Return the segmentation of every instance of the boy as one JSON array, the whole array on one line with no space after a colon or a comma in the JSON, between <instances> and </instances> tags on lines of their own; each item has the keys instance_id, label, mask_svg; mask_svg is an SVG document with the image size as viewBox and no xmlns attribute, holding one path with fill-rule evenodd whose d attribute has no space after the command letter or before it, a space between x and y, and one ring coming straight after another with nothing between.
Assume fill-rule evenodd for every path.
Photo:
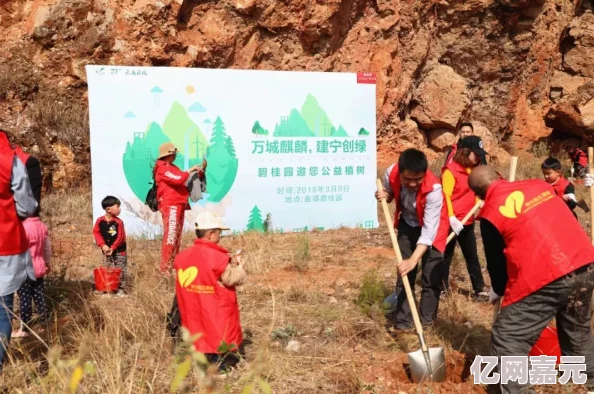
<instances>
[{"instance_id":1,"label":"boy","mask_svg":"<svg viewBox=\"0 0 594 394\"><path fill-rule=\"evenodd\" d=\"M101 249L105 257L105 264L109 266L111 262L117 268L122 268L119 288L116 294L121 297L125 295L124 290L127 269L126 236L123 221L118 217L121 212L121 203L118 198L111 196L107 196L102 201L102 207L106 212L105 216L98 218L94 226L93 233L97 246ZM101 294L101 292L96 292L96 294Z\"/></svg>"},{"instance_id":2,"label":"boy","mask_svg":"<svg viewBox=\"0 0 594 394\"><path fill-rule=\"evenodd\" d=\"M235 286L242 284L246 276L241 256L234 257L237 264L233 263L228 251L219 245L222 231L227 229L219 217L208 211L198 214L196 226L196 239L194 245L178 254L173 264L176 274L176 296L182 325L193 335L202 334L193 344L196 350L205 354L210 363L219 363L219 373L228 373L228 366L233 360L222 358L219 349L223 341L234 351L240 347L243 340Z\"/></svg>"},{"instance_id":3,"label":"boy","mask_svg":"<svg viewBox=\"0 0 594 394\"><path fill-rule=\"evenodd\" d=\"M387 169L383 181L384 191L375 193L377 200L386 199L388 203L394 200L396 204L396 210L394 226L397 226L399 246L404 260L397 265L399 275L396 287L397 298L396 329L405 330L412 328L412 316L400 276L408 275L413 293L418 263L422 261L422 290L419 308L422 325L428 326L432 325L437 316L441 286L444 280L445 266L443 257L450 226L446 204L440 180L428 168L428 162L424 153L416 149L406 149L400 156L398 162Z\"/></svg>"},{"instance_id":4,"label":"boy","mask_svg":"<svg viewBox=\"0 0 594 394\"><path fill-rule=\"evenodd\" d=\"M587 172L588 166L588 158L585 152L575 146L569 145L566 150L570 157L573 162L573 167L575 176L579 178L583 178Z\"/></svg>"},{"instance_id":5,"label":"boy","mask_svg":"<svg viewBox=\"0 0 594 394\"><path fill-rule=\"evenodd\" d=\"M574 185L561 175L561 164L558 159L550 157L545 159L541 166L541 169L546 182L552 186L557 196L563 199L576 218L577 216L574 210L577 205L577 201L575 195Z\"/></svg>"}]
</instances>

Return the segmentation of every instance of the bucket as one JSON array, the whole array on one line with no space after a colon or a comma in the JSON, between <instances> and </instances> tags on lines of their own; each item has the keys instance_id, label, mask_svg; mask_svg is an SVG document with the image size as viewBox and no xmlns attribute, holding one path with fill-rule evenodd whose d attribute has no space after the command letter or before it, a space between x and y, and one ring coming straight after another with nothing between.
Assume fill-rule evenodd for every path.
<instances>
[{"instance_id":1,"label":"bucket","mask_svg":"<svg viewBox=\"0 0 594 394\"><path fill-rule=\"evenodd\" d=\"M551 356L557 356L557 364L560 364L560 360L561 354L557 331L556 328L546 327L542 332L539 338L529 353L529 356L538 356L542 355Z\"/></svg>"},{"instance_id":2,"label":"bucket","mask_svg":"<svg viewBox=\"0 0 594 394\"><path fill-rule=\"evenodd\" d=\"M114 292L118 289L120 282L120 278L122 270L121 268L110 268L100 267L93 270L95 288L97 291L108 292Z\"/></svg>"}]
</instances>

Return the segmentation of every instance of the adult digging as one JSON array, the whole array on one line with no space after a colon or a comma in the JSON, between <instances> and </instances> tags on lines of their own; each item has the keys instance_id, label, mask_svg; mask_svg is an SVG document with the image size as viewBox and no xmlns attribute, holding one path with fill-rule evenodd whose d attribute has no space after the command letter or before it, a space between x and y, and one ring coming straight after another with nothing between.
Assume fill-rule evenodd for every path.
<instances>
[{"instance_id":1,"label":"adult digging","mask_svg":"<svg viewBox=\"0 0 594 394\"><path fill-rule=\"evenodd\" d=\"M445 357L443 348L427 348L415 301L410 286L407 275L403 275L402 279L407 298L412 314L415 327L420 341L421 349L407 354L409 362L409 366L413 382L418 383L427 381L436 382L444 382L446 375L446 370ZM391 220L389 209L386 200L382 198L381 203L388 227L397 263L403 261L393 226L390 226ZM377 186L379 192L383 191L383 187L381 180L377 179Z\"/></svg>"}]
</instances>

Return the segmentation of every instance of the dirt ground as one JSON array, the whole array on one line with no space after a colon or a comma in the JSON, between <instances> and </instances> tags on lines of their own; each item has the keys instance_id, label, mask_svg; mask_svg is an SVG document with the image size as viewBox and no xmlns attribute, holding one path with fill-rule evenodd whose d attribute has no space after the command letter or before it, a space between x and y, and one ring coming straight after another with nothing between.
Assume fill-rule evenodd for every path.
<instances>
[{"instance_id":1,"label":"dirt ground","mask_svg":"<svg viewBox=\"0 0 594 394\"><path fill-rule=\"evenodd\" d=\"M470 285L465 265L458 250L452 268L451 279L457 291L441 303L437 323L426 333L427 345L443 347L446 355L447 380L442 384L413 384L407 371L407 353L420 347L415 333L395 335L381 308L381 300L393 290L396 279L393 252L385 223L381 219L380 228L372 230L348 229L297 234L247 234L225 237L221 243L230 250L241 248L246 252L249 281L239 292L242 325L245 336L245 355L234 376L223 383L211 384L198 374L190 374L185 380L185 393L220 392L238 393L260 378L268 382L274 393L485 393L485 387L473 384L469 368L475 355L487 355L493 308L469 297ZM165 317L172 303L174 283L158 276L159 241L129 239L129 265L132 287L128 298L97 297L92 294L91 271L102 262L100 252L93 244L89 191L73 191L46 197L46 206L54 207L43 217L50 227L53 247L53 271L47 279L47 291L52 313L51 326L35 337L12 341L10 348L11 360L0 377L0 392L33 393L60 393L71 385L78 365L83 371L78 391L82 393L163 393L171 391L171 384L179 372L172 342L165 329ZM580 387L538 387L539 392L586 392ZM185 234L184 247L192 243L193 235ZM587 228L587 216L580 211L580 219ZM481 265L485 265L481 242L479 237ZM267 392L256 383L254 392ZM586 196L586 190L579 186L578 195ZM483 269L486 282L489 274Z\"/></svg>"}]
</instances>

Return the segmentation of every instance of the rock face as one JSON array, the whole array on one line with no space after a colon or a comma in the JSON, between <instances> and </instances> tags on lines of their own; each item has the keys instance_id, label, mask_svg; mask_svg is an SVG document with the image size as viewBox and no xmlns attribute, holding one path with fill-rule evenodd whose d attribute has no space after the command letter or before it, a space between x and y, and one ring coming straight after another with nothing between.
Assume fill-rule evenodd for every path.
<instances>
[{"instance_id":1,"label":"rock face","mask_svg":"<svg viewBox=\"0 0 594 394\"><path fill-rule=\"evenodd\" d=\"M179 0L24 0L0 2L0 124L26 146L38 145L44 166L58 174L66 157L51 147L58 143L72 151L77 163L88 166L88 139L70 141L48 121L39 128L37 95L44 93L55 98L55 105L69 108L87 104L84 64L98 64L349 72L368 71L377 73L377 116L380 157L388 157L412 146L436 152L455 138L457 124L470 119L480 122L491 134L497 149L526 150L535 142L559 135L592 141L591 112L592 108L589 83L594 76L594 16L591 1L533 0L339 0L327 1L225 0L215 1ZM79 135L89 134L83 120ZM54 181L56 187L66 186L65 180Z\"/></svg>"},{"instance_id":2,"label":"rock face","mask_svg":"<svg viewBox=\"0 0 594 394\"><path fill-rule=\"evenodd\" d=\"M423 129L433 129L443 127L448 127L454 130L462 115L471 104L466 80L455 72L451 67L438 64L431 68L423 78L415 91L410 105L412 106L411 116Z\"/></svg>"}]
</instances>

